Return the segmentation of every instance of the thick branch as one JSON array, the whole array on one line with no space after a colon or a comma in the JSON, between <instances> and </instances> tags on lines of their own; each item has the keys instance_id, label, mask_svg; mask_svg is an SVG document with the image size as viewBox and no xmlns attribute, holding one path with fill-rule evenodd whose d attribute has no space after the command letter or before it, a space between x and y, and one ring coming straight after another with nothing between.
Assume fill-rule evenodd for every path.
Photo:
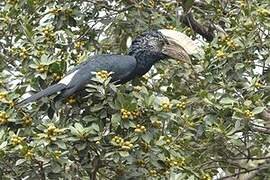
<instances>
[{"instance_id":1,"label":"thick branch","mask_svg":"<svg viewBox=\"0 0 270 180\"><path fill-rule=\"evenodd\" d=\"M197 33L201 35L208 41L212 41L214 37L214 32L213 32L215 28L214 28L210 26L207 28L202 25L196 21L190 11L189 13L186 13L188 14L182 16L181 19L181 20L184 24L192 29Z\"/></svg>"}]
</instances>

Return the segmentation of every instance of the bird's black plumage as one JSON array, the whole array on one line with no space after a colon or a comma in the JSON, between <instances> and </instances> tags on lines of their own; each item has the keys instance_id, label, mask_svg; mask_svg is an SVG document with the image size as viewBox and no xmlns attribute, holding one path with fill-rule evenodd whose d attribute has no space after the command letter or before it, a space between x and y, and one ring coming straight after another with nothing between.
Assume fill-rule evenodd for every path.
<instances>
[{"instance_id":1,"label":"bird's black plumage","mask_svg":"<svg viewBox=\"0 0 270 180\"><path fill-rule=\"evenodd\" d=\"M166 39L159 31L154 31L145 33L138 37L133 41L127 56L121 55L99 55L91 57L86 61L80 64L66 74L66 76L56 84L49 87L41 91L22 101L18 105L20 106L39 99L45 96L48 96L58 92L60 92L57 99L62 99L72 95L76 92L84 88L87 84L91 82L91 78L93 77L93 72L97 72L103 70L114 73L112 75L112 81L119 84L124 83L133 79L138 76L141 76L148 72L153 65L158 61L169 57L161 52L162 47L167 43Z\"/></svg>"}]
</instances>

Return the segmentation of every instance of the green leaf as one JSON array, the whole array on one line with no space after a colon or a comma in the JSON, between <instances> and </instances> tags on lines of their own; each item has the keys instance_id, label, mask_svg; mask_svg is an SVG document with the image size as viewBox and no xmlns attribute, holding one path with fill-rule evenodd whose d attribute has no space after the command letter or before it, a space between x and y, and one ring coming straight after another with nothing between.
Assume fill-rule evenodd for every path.
<instances>
[{"instance_id":1,"label":"green leaf","mask_svg":"<svg viewBox=\"0 0 270 180\"><path fill-rule=\"evenodd\" d=\"M25 162L27 161L24 159L20 159L16 161L15 166L19 166Z\"/></svg>"},{"instance_id":2,"label":"green leaf","mask_svg":"<svg viewBox=\"0 0 270 180\"><path fill-rule=\"evenodd\" d=\"M32 31L32 27L29 23L28 25L28 22L24 20L23 24L22 22L21 25L21 26L26 37L30 40L32 40L33 32Z\"/></svg>"},{"instance_id":3,"label":"green leaf","mask_svg":"<svg viewBox=\"0 0 270 180\"><path fill-rule=\"evenodd\" d=\"M238 70L244 68L246 66L242 63L238 63L235 65L235 69Z\"/></svg>"},{"instance_id":4,"label":"green leaf","mask_svg":"<svg viewBox=\"0 0 270 180\"><path fill-rule=\"evenodd\" d=\"M228 105L226 104L233 104L238 102L236 100L232 98L226 97L227 98L222 98L220 101L220 103L226 105L224 104Z\"/></svg>"},{"instance_id":5,"label":"green leaf","mask_svg":"<svg viewBox=\"0 0 270 180\"><path fill-rule=\"evenodd\" d=\"M257 107L253 109L252 111L253 115L254 113L255 115L260 113L264 111L265 107Z\"/></svg>"},{"instance_id":6,"label":"green leaf","mask_svg":"<svg viewBox=\"0 0 270 180\"><path fill-rule=\"evenodd\" d=\"M75 123L74 126L76 129L77 130L80 132L81 132L85 129L84 128L80 123Z\"/></svg>"},{"instance_id":7,"label":"green leaf","mask_svg":"<svg viewBox=\"0 0 270 180\"><path fill-rule=\"evenodd\" d=\"M8 142L6 141L2 142L0 145L0 149L3 149L7 146Z\"/></svg>"},{"instance_id":8,"label":"green leaf","mask_svg":"<svg viewBox=\"0 0 270 180\"><path fill-rule=\"evenodd\" d=\"M150 143L150 142L152 138L151 134L150 133L146 133L141 136L144 141L148 143Z\"/></svg>"},{"instance_id":9,"label":"green leaf","mask_svg":"<svg viewBox=\"0 0 270 180\"><path fill-rule=\"evenodd\" d=\"M128 157L129 156L129 152L127 151L119 151L120 156L123 157Z\"/></svg>"},{"instance_id":10,"label":"green leaf","mask_svg":"<svg viewBox=\"0 0 270 180\"><path fill-rule=\"evenodd\" d=\"M117 114L113 114L111 120L112 126L115 128L119 126L121 121L121 117L119 113L115 113Z\"/></svg>"},{"instance_id":11,"label":"green leaf","mask_svg":"<svg viewBox=\"0 0 270 180\"><path fill-rule=\"evenodd\" d=\"M98 124L94 123L91 124L91 129L96 130L94 131L99 132L100 128L99 128Z\"/></svg>"}]
</instances>

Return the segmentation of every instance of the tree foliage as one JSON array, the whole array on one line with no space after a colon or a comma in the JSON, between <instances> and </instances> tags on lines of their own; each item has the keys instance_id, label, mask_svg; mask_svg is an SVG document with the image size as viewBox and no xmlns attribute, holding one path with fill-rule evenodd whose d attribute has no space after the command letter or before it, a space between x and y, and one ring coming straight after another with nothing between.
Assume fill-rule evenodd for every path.
<instances>
[{"instance_id":1,"label":"tree foliage","mask_svg":"<svg viewBox=\"0 0 270 180\"><path fill-rule=\"evenodd\" d=\"M204 179L233 177L246 178L267 178L269 173L270 118L268 110L269 105L270 61L269 51L270 7L268 0L248 0L230 1L220 0L192 1L114 0L106 1L100 0L94 1L6 0L0 4L0 99L0 176L4 178L45 179L71 178L78 179L126 179L133 178L146 179L150 178L173 179ZM162 28L173 29L183 32L197 40L205 50L204 58L192 57L193 66L182 65L171 59L158 63L152 71L143 77L121 86L117 86L109 83L110 77L106 72L99 72L91 85L87 86L87 95L70 97L66 102L57 108L48 97L23 108L16 108L15 103L23 98L26 92L37 91L57 82L67 71L93 54L112 53L127 54L127 42L143 32ZM192 19L186 18L186 14L192 15ZM205 37L205 33L210 33L210 38ZM193 21L199 23L194 26Z\"/></svg>"}]
</instances>

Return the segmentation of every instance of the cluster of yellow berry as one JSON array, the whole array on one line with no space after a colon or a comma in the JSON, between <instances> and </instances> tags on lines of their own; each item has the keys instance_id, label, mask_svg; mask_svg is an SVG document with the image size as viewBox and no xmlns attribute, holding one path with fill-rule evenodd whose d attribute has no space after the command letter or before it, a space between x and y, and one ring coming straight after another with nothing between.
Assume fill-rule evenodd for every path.
<instances>
[{"instance_id":1,"label":"cluster of yellow berry","mask_svg":"<svg viewBox=\"0 0 270 180\"><path fill-rule=\"evenodd\" d=\"M254 116L253 112L252 112L249 110L245 110L244 112L244 116L249 119L253 117Z\"/></svg>"},{"instance_id":2,"label":"cluster of yellow berry","mask_svg":"<svg viewBox=\"0 0 270 180\"><path fill-rule=\"evenodd\" d=\"M146 131L146 130L145 126L138 124L137 124L135 129L134 132L137 133L145 133Z\"/></svg>"},{"instance_id":3,"label":"cluster of yellow berry","mask_svg":"<svg viewBox=\"0 0 270 180\"><path fill-rule=\"evenodd\" d=\"M18 2L18 0L7 0L7 3L11 5L16 5Z\"/></svg>"},{"instance_id":4,"label":"cluster of yellow berry","mask_svg":"<svg viewBox=\"0 0 270 180\"><path fill-rule=\"evenodd\" d=\"M7 93L5 92L0 92L0 101L5 101L7 97Z\"/></svg>"},{"instance_id":5,"label":"cluster of yellow berry","mask_svg":"<svg viewBox=\"0 0 270 180\"><path fill-rule=\"evenodd\" d=\"M80 49L81 47L85 45L85 42L81 41L77 41L79 42L75 42L74 46L76 49Z\"/></svg>"},{"instance_id":6,"label":"cluster of yellow berry","mask_svg":"<svg viewBox=\"0 0 270 180\"><path fill-rule=\"evenodd\" d=\"M14 107L15 106L15 102L13 100L10 100L6 102L8 103L10 107Z\"/></svg>"},{"instance_id":7,"label":"cluster of yellow berry","mask_svg":"<svg viewBox=\"0 0 270 180\"><path fill-rule=\"evenodd\" d=\"M24 138L14 134L14 136L13 134L10 141L12 145L15 145L13 146L19 145L23 142Z\"/></svg>"},{"instance_id":8,"label":"cluster of yellow berry","mask_svg":"<svg viewBox=\"0 0 270 180\"><path fill-rule=\"evenodd\" d=\"M158 129L162 128L162 122L159 120L152 122L153 127Z\"/></svg>"},{"instance_id":9,"label":"cluster of yellow berry","mask_svg":"<svg viewBox=\"0 0 270 180\"><path fill-rule=\"evenodd\" d=\"M34 155L33 151L34 150L30 149L29 150L28 149L24 155L25 158L28 159L32 159Z\"/></svg>"},{"instance_id":10,"label":"cluster of yellow berry","mask_svg":"<svg viewBox=\"0 0 270 180\"><path fill-rule=\"evenodd\" d=\"M139 143L139 144L141 148L143 151L143 152L147 152L151 149L151 145L142 141Z\"/></svg>"},{"instance_id":11,"label":"cluster of yellow berry","mask_svg":"<svg viewBox=\"0 0 270 180\"><path fill-rule=\"evenodd\" d=\"M122 119L127 119L132 115L131 112L125 109L121 109L121 115Z\"/></svg>"},{"instance_id":12,"label":"cluster of yellow berry","mask_svg":"<svg viewBox=\"0 0 270 180\"><path fill-rule=\"evenodd\" d=\"M237 43L230 37L228 36L224 36L226 37L220 37L219 39L220 43L223 43L221 44L226 45L231 48L234 49L238 47ZM223 55L222 54L223 51L223 54L225 54L223 50L218 50L221 52L219 54Z\"/></svg>"},{"instance_id":13,"label":"cluster of yellow berry","mask_svg":"<svg viewBox=\"0 0 270 180\"><path fill-rule=\"evenodd\" d=\"M36 69L39 73L43 73L47 70L46 69L45 65L39 64L36 68Z\"/></svg>"},{"instance_id":14,"label":"cluster of yellow berry","mask_svg":"<svg viewBox=\"0 0 270 180\"><path fill-rule=\"evenodd\" d=\"M206 173L202 174L203 175L199 178L202 180L211 180L212 179L210 175L208 174L204 174Z\"/></svg>"},{"instance_id":15,"label":"cluster of yellow berry","mask_svg":"<svg viewBox=\"0 0 270 180\"><path fill-rule=\"evenodd\" d=\"M60 8L57 8L50 10L50 13L52 13L56 15L60 13L60 12L65 13L65 16L67 14L71 14L72 13L72 9L67 8L67 9Z\"/></svg>"},{"instance_id":16,"label":"cluster of yellow berry","mask_svg":"<svg viewBox=\"0 0 270 180\"><path fill-rule=\"evenodd\" d=\"M169 167L182 167L185 163L185 158L176 158L178 159L172 158L167 158L165 162L165 164Z\"/></svg>"},{"instance_id":17,"label":"cluster of yellow berry","mask_svg":"<svg viewBox=\"0 0 270 180\"><path fill-rule=\"evenodd\" d=\"M63 10L60 8L56 8L51 10L50 9L50 13L57 14L61 12Z\"/></svg>"},{"instance_id":18,"label":"cluster of yellow berry","mask_svg":"<svg viewBox=\"0 0 270 180\"><path fill-rule=\"evenodd\" d=\"M168 29L175 30L177 28L173 25L167 24L169 25L166 25L167 30Z\"/></svg>"},{"instance_id":19,"label":"cluster of yellow berry","mask_svg":"<svg viewBox=\"0 0 270 180\"><path fill-rule=\"evenodd\" d=\"M76 103L76 98L74 96L70 96L67 101L67 103L71 105Z\"/></svg>"},{"instance_id":20,"label":"cluster of yellow berry","mask_svg":"<svg viewBox=\"0 0 270 180\"><path fill-rule=\"evenodd\" d=\"M133 87L134 91L138 91L137 92L141 90L143 88L140 86L135 86Z\"/></svg>"},{"instance_id":21,"label":"cluster of yellow berry","mask_svg":"<svg viewBox=\"0 0 270 180\"><path fill-rule=\"evenodd\" d=\"M28 126L32 124L32 117L31 117L27 115L22 118L23 124L24 126Z\"/></svg>"},{"instance_id":22,"label":"cluster of yellow berry","mask_svg":"<svg viewBox=\"0 0 270 180\"><path fill-rule=\"evenodd\" d=\"M259 15L264 16L270 16L270 10L263 8L258 8L256 11Z\"/></svg>"},{"instance_id":23,"label":"cluster of yellow berry","mask_svg":"<svg viewBox=\"0 0 270 180\"><path fill-rule=\"evenodd\" d=\"M161 105L163 111L166 112L170 112L171 110L172 105L168 102L163 102Z\"/></svg>"},{"instance_id":24,"label":"cluster of yellow berry","mask_svg":"<svg viewBox=\"0 0 270 180\"><path fill-rule=\"evenodd\" d=\"M122 137L118 136L114 136L112 139L112 143L113 141L117 146L121 146L124 142L124 139Z\"/></svg>"},{"instance_id":25,"label":"cluster of yellow berry","mask_svg":"<svg viewBox=\"0 0 270 180\"><path fill-rule=\"evenodd\" d=\"M262 88L263 84L261 83L259 82L261 81L256 81L254 85L257 89L258 89Z\"/></svg>"},{"instance_id":26,"label":"cluster of yellow berry","mask_svg":"<svg viewBox=\"0 0 270 180\"><path fill-rule=\"evenodd\" d=\"M6 112L1 111L0 114L0 125L3 124L7 123L8 121L9 116L8 116Z\"/></svg>"},{"instance_id":27,"label":"cluster of yellow berry","mask_svg":"<svg viewBox=\"0 0 270 180\"><path fill-rule=\"evenodd\" d=\"M110 75L110 73L105 70L103 70L98 72L97 71L96 76L99 77L104 80L108 78Z\"/></svg>"},{"instance_id":28,"label":"cluster of yellow berry","mask_svg":"<svg viewBox=\"0 0 270 180\"><path fill-rule=\"evenodd\" d=\"M227 56L225 52L223 51L225 50L217 50L216 52L216 56L218 59L222 59L226 57Z\"/></svg>"},{"instance_id":29,"label":"cluster of yellow berry","mask_svg":"<svg viewBox=\"0 0 270 180\"><path fill-rule=\"evenodd\" d=\"M164 137L164 141L168 144L170 144L172 141L172 135L166 135L168 136Z\"/></svg>"},{"instance_id":30,"label":"cluster of yellow berry","mask_svg":"<svg viewBox=\"0 0 270 180\"><path fill-rule=\"evenodd\" d=\"M121 111L121 115L122 119L136 118L141 116L141 112L137 110L135 111L129 111L125 109L122 108Z\"/></svg>"},{"instance_id":31,"label":"cluster of yellow berry","mask_svg":"<svg viewBox=\"0 0 270 180\"><path fill-rule=\"evenodd\" d=\"M52 27L47 27L49 26L45 27L42 31L47 41L48 40L54 40L54 32Z\"/></svg>"},{"instance_id":32,"label":"cluster of yellow berry","mask_svg":"<svg viewBox=\"0 0 270 180\"><path fill-rule=\"evenodd\" d=\"M121 148L124 150L131 150L134 146L130 141L126 141L122 144Z\"/></svg>"},{"instance_id":33,"label":"cluster of yellow berry","mask_svg":"<svg viewBox=\"0 0 270 180\"><path fill-rule=\"evenodd\" d=\"M135 146L129 141L124 141L124 139L122 137L118 136L114 136L112 139L113 144L115 144L117 146L121 146L121 149L126 150L130 150Z\"/></svg>"},{"instance_id":34,"label":"cluster of yellow berry","mask_svg":"<svg viewBox=\"0 0 270 180\"><path fill-rule=\"evenodd\" d=\"M47 129L46 128L44 132L46 133L48 138L51 139L51 137L55 136L63 132L64 131L54 126L56 125L53 124L49 124L48 128Z\"/></svg>"},{"instance_id":35,"label":"cluster of yellow berry","mask_svg":"<svg viewBox=\"0 0 270 180\"><path fill-rule=\"evenodd\" d=\"M142 114L142 112L138 110L133 111L131 113L133 118L137 118L141 116Z\"/></svg>"},{"instance_id":36,"label":"cluster of yellow berry","mask_svg":"<svg viewBox=\"0 0 270 180\"><path fill-rule=\"evenodd\" d=\"M141 160L137 160L136 163L139 167L145 167L146 163L145 160L139 159Z\"/></svg>"},{"instance_id":37,"label":"cluster of yellow berry","mask_svg":"<svg viewBox=\"0 0 270 180\"><path fill-rule=\"evenodd\" d=\"M244 0L237 1L239 4L241 8L243 8L248 4L244 1L246 0Z\"/></svg>"},{"instance_id":38,"label":"cluster of yellow berry","mask_svg":"<svg viewBox=\"0 0 270 180\"><path fill-rule=\"evenodd\" d=\"M148 79L149 81L150 76L147 74L146 74L142 76L143 79L147 81Z\"/></svg>"},{"instance_id":39,"label":"cluster of yellow berry","mask_svg":"<svg viewBox=\"0 0 270 180\"><path fill-rule=\"evenodd\" d=\"M152 169L150 170L149 171L149 175L153 177L157 177L158 174L156 170Z\"/></svg>"},{"instance_id":40,"label":"cluster of yellow berry","mask_svg":"<svg viewBox=\"0 0 270 180\"><path fill-rule=\"evenodd\" d=\"M7 24L9 24L12 19L7 15L6 14L3 18L3 22Z\"/></svg>"},{"instance_id":41,"label":"cluster of yellow berry","mask_svg":"<svg viewBox=\"0 0 270 180\"><path fill-rule=\"evenodd\" d=\"M168 3L170 2L166 3L162 3L163 6L166 11L170 11L171 12L174 8L174 6L175 8L174 3Z\"/></svg>"},{"instance_id":42,"label":"cluster of yellow berry","mask_svg":"<svg viewBox=\"0 0 270 180\"><path fill-rule=\"evenodd\" d=\"M229 47L233 49L236 49L238 46L234 40L232 39L227 37L226 39L225 37L225 41L228 46Z\"/></svg>"},{"instance_id":43,"label":"cluster of yellow berry","mask_svg":"<svg viewBox=\"0 0 270 180\"><path fill-rule=\"evenodd\" d=\"M53 78L55 81L59 81L62 77L62 76L56 73L53 73Z\"/></svg>"},{"instance_id":44,"label":"cluster of yellow berry","mask_svg":"<svg viewBox=\"0 0 270 180\"><path fill-rule=\"evenodd\" d=\"M186 107L186 105L187 103L183 101L184 102L177 103L176 106L178 109L185 109Z\"/></svg>"},{"instance_id":45,"label":"cluster of yellow berry","mask_svg":"<svg viewBox=\"0 0 270 180\"><path fill-rule=\"evenodd\" d=\"M23 60L27 58L29 55L28 50L24 47L20 48L20 50L19 54L20 58L24 59Z\"/></svg>"}]
</instances>

